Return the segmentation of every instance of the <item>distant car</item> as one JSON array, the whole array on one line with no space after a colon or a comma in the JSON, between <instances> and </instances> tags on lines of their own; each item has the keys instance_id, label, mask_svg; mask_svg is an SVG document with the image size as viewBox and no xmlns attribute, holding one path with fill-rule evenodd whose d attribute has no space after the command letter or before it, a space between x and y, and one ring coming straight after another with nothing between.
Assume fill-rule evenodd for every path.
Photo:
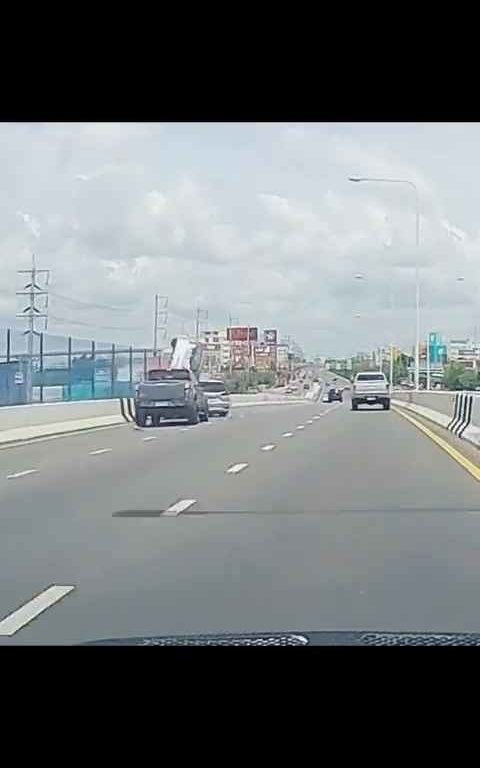
<instances>
[{"instance_id":1,"label":"distant car","mask_svg":"<svg viewBox=\"0 0 480 768\"><path fill-rule=\"evenodd\" d=\"M295 391L293 387L290 386L286 388L285 393L287 394L291 394Z\"/></svg>"},{"instance_id":2,"label":"distant car","mask_svg":"<svg viewBox=\"0 0 480 768\"><path fill-rule=\"evenodd\" d=\"M308 383L304 383L303 388L305 390L309 390L310 388L310 384Z\"/></svg>"},{"instance_id":3,"label":"distant car","mask_svg":"<svg viewBox=\"0 0 480 768\"><path fill-rule=\"evenodd\" d=\"M226 388L225 382L219 379L204 379L199 382L199 386L207 399L208 407L208 413L213 415L226 416L230 409L230 398Z\"/></svg>"},{"instance_id":4,"label":"distant car","mask_svg":"<svg viewBox=\"0 0 480 768\"><path fill-rule=\"evenodd\" d=\"M331 388L328 392L328 402L332 402L337 401L342 402L343 400L342 390L337 388Z\"/></svg>"}]
</instances>

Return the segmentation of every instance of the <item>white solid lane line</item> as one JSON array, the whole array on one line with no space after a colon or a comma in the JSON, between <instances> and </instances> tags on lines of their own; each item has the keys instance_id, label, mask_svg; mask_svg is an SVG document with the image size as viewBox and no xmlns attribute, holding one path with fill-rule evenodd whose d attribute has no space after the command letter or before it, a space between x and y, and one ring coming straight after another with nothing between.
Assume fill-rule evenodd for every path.
<instances>
[{"instance_id":1,"label":"white solid lane line","mask_svg":"<svg viewBox=\"0 0 480 768\"><path fill-rule=\"evenodd\" d=\"M239 463L231 466L226 470L226 472L232 474L236 474L240 472L247 467L248 467L248 463Z\"/></svg>"},{"instance_id":2,"label":"white solid lane line","mask_svg":"<svg viewBox=\"0 0 480 768\"><path fill-rule=\"evenodd\" d=\"M110 448L103 448L105 449L100 449L89 452L89 455L98 455L110 452L114 449Z\"/></svg>"},{"instance_id":3,"label":"white solid lane line","mask_svg":"<svg viewBox=\"0 0 480 768\"><path fill-rule=\"evenodd\" d=\"M0 636L11 636L43 612L75 589L75 586L52 585L33 598L15 611L0 621Z\"/></svg>"},{"instance_id":4,"label":"white solid lane line","mask_svg":"<svg viewBox=\"0 0 480 768\"><path fill-rule=\"evenodd\" d=\"M293 433L291 432L287 432L283 434L282 437L287 438L293 437Z\"/></svg>"},{"instance_id":5,"label":"white solid lane line","mask_svg":"<svg viewBox=\"0 0 480 768\"><path fill-rule=\"evenodd\" d=\"M274 449L276 445L272 444L268 444L261 447L262 452L263 451L270 451Z\"/></svg>"},{"instance_id":6,"label":"white solid lane line","mask_svg":"<svg viewBox=\"0 0 480 768\"><path fill-rule=\"evenodd\" d=\"M155 436L150 436L142 438L142 440L146 442L155 440L158 438Z\"/></svg>"},{"instance_id":7,"label":"white solid lane line","mask_svg":"<svg viewBox=\"0 0 480 768\"><path fill-rule=\"evenodd\" d=\"M21 472L14 473L7 475L7 479L14 479L30 475L34 473L38 473L39 470L35 469L28 469L30 470L19 471Z\"/></svg>"},{"instance_id":8,"label":"white solid lane line","mask_svg":"<svg viewBox=\"0 0 480 768\"><path fill-rule=\"evenodd\" d=\"M191 499L184 499L175 503L162 513L162 517L167 516L177 516L195 504L197 500Z\"/></svg>"}]
</instances>

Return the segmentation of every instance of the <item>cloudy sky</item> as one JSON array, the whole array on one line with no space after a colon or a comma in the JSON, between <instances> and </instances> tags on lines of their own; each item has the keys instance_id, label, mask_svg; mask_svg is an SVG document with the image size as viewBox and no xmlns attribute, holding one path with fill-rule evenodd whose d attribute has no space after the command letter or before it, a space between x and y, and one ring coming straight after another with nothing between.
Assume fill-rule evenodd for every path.
<instances>
[{"instance_id":1,"label":"cloudy sky","mask_svg":"<svg viewBox=\"0 0 480 768\"><path fill-rule=\"evenodd\" d=\"M241 323L275 328L299 341L308 354L349 354L393 341L407 348L414 342L415 215L413 190L397 184L349 184L348 175L407 178L418 184L422 211L419 261L422 290L422 334L434 329L449 338L480 335L480 221L477 190L480 186L480 124L308 123L134 123L4 123L0 125L0 254L3 278L0 288L0 325L15 324L15 313L23 308L14 292L22 286L16 270L29 267L33 250L39 267L51 269L48 332L127 344L151 344L154 292L169 296L169 334L193 330L195 307L208 308L210 328L224 327L228 316Z\"/></svg>"}]
</instances>

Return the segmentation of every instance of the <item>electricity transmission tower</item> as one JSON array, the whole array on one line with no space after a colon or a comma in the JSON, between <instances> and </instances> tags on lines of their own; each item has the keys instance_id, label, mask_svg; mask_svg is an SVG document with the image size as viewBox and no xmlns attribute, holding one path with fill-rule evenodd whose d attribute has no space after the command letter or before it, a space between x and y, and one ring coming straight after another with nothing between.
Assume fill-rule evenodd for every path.
<instances>
[{"instance_id":1,"label":"electricity transmission tower","mask_svg":"<svg viewBox=\"0 0 480 768\"><path fill-rule=\"evenodd\" d=\"M199 308L198 307L196 311L195 332L195 338L198 342L200 331L200 325L202 321L208 321L208 310Z\"/></svg>"},{"instance_id":2,"label":"electricity transmission tower","mask_svg":"<svg viewBox=\"0 0 480 768\"><path fill-rule=\"evenodd\" d=\"M50 270L44 269L37 269L34 254L32 254L32 265L30 269L24 270L17 270L18 274L27 274L29 277L28 282L24 285L23 290L15 292L20 296L26 296L30 299L28 305L19 313L16 316L27 321L27 327L24 334L27 338L28 374L27 390L31 400L32 386L32 377L34 346L34 337L42 334L35 328L35 320L45 319L44 331L47 327L48 315L48 286L50 275ZM38 306L38 301L43 301L43 306Z\"/></svg>"}]
</instances>

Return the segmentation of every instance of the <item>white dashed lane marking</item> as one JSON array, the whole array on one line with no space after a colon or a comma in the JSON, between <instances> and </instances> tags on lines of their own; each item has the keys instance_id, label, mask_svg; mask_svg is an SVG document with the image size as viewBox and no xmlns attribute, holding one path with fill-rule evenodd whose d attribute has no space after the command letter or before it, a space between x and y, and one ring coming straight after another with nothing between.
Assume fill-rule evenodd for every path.
<instances>
[{"instance_id":1,"label":"white dashed lane marking","mask_svg":"<svg viewBox=\"0 0 480 768\"><path fill-rule=\"evenodd\" d=\"M298 430L302 430L305 429L305 426L303 425L299 425L295 428Z\"/></svg>"},{"instance_id":2,"label":"white dashed lane marking","mask_svg":"<svg viewBox=\"0 0 480 768\"><path fill-rule=\"evenodd\" d=\"M162 517L167 516L177 516L195 504L197 500L191 499L184 499L175 503L162 513Z\"/></svg>"},{"instance_id":3,"label":"white dashed lane marking","mask_svg":"<svg viewBox=\"0 0 480 768\"><path fill-rule=\"evenodd\" d=\"M287 438L293 437L293 433L291 432L287 432L283 434L282 437Z\"/></svg>"},{"instance_id":4,"label":"white dashed lane marking","mask_svg":"<svg viewBox=\"0 0 480 768\"><path fill-rule=\"evenodd\" d=\"M110 448L103 448L105 449L100 449L93 451L89 452L89 455L95 456L93 455L98 455L110 452L114 449Z\"/></svg>"},{"instance_id":5,"label":"white dashed lane marking","mask_svg":"<svg viewBox=\"0 0 480 768\"><path fill-rule=\"evenodd\" d=\"M226 472L232 474L236 474L248 467L248 463L239 463L231 466L226 470Z\"/></svg>"},{"instance_id":6,"label":"white dashed lane marking","mask_svg":"<svg viewBox=\"0 0 480 768\"><path fill-rule=\"evenodd\" d=\"M314 418L312 419L316 420L320 419L320 415L316 415L312 417Z\"/></svg>"},{"instance_id":7,"label":"white dashed lane marking","mask_svg":"<svg viewBox=\"0 0 480 768\"><path fill-rule=\"evenodd\" d=\"M23 477L36 473L40 470L34 469L29 469L27 470L22 471L15 473L14 473L7 475L7 479L14 479Z\"/></svg>"},{"instance_id":8,"label":"white dashed lane marking","mask_svg":"<svg viewBox=\"0 0 480 768\"><path fill-rule=\"evenodd\" d=\"M274 449L276 445L272 444L268 444L261 447L262 452L263 451L270 451Z\"/></svg>"},{"instance_id":9,"label":"white dashed lane marking","mask_svg":"<svg viewBox=\"0 0 480 768\"><path fill-rule=\"evenodd\" d=\"M155 440L158 438L155 436L147 436L149 437L144 437L142 440L146 442Z\"/></svg>"},{"instance_id":10,"label":"white dashed lane marking","mask_svg":"<svg viewBox=\"0 0 480 768\"><path fill-rule=\"evenodd\" d=\"M306 424L313 424L313 419L309 419L311 420L307 420Z\"/></svg>"},{"instance_id":11,"label":"white dashed lane marking","mask_svg":"<svg viewBox=\"0 0 480 768\"><path fill-rule=\"evenodd\" d=\"M75 586L52 585L34 597L15 611L0 621L0 636L11 636L34 619L40 614L74 590Z\"/></svg>"}]
</instances>

